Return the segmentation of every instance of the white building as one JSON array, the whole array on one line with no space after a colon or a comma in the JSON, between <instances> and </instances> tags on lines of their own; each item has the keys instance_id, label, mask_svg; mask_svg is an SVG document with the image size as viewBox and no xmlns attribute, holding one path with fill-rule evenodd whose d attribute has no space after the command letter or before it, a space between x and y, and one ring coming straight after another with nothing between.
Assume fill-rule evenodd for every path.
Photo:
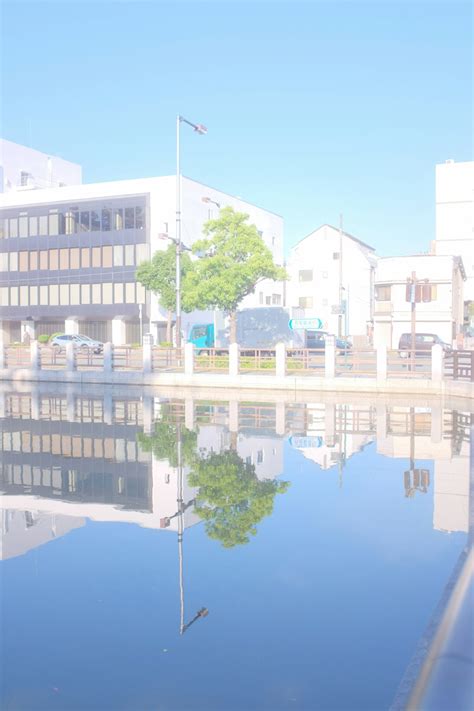
<instances>
[{"instance_id":1,"label":"white building","mask_svg":"<svg viewBox=\"0 0 474 711\"><path fill-rule=\"evenodd\" d=\"M373 313L373 277L377 259L373 248L349 234L329 225L325 224L306 236L292 249L288 262L288 269L290 280L287 285L287 303L289 307L304 309L304 317L319 317L323 322L323 329L335 334L366 338Z\"/></svg>"},{"instance_id":2,"label":"white building","mask_svg":"<svg viewBox=\"0 0 474 711\"><path fill-rule=\"evenodd\" d=\"M389 348L398 349L401 333L411 333L411 304L406 300L407 280L413 273L425 284L423 288L424 298L431 301L416 303L416 332L436 334L447 343L451 343L460 331L463 321L463 287L465 276L462 260L458 257L421 254L408 256L380 258L377 265L375 280L374 337L374 345L385 344Z\"/></svg>"},{"instance_id":3,"label":"white building","mask_svg":"<svg viewBox=\"0 0 474 711\"><path fill-rule=\"evenodd\" d=\"M474 322L474 162L464 162L456 163L449 159L445 164L436 165L436 238L433 244L433 252L437 255L450 255L462 257L466 275L466 281L464 287L464 300L466 304L466 320L470 312Z\"/></svg>"},{"instance_id":4,"label":"white building","mask_svg":"<svg viewBox=\"0 0 474 711\"><path fill-rule=\"evenodd\" d=\"M169 245L166 235L175 237L176 201L176 177L161 177L11 192L0 197L0 305L4 342L23 340L27 332L31 338L55 332L82 333L91 337L120 344L140 342L140 313L143 332L152 331L156 342L165 340L166 315L155 296L148 293L135 281L136 266ZM255 224L272 253L277 264L283 264L283 221L280 216L192 180L182 177L182 242L189 246L202 236L202 226L209 218L218 216L217 203L248 214L251 223ZM282 305L284 284L267 281L259 284L258 293L248 296L242 303L242 307L273 304ZM210 198L213 202L204 204L203 197Z\"/></svg>"},{"instance_id":5,"label":"white building","mask_svg":"<svg viewBox=\"0 0 474 711\"><path fill-rule=\"evenodd\" d=\"M12 191L24 191L34 189L43 188L62 187L68 185L77 185L82 183L82 170L81 166L56 156L52 156L39 151L4 139L0 139L0 193L8 193Z\"/></svg>"}]
</instances>

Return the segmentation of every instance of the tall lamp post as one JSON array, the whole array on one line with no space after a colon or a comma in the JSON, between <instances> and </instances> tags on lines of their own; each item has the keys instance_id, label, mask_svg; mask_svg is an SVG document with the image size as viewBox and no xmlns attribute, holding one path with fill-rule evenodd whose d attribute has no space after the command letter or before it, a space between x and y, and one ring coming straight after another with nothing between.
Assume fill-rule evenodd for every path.
<instances>
[{"instance_id":1,"label":"tall lamp post","mask_svg":"<svg viewBox=\"0 0 474 711\"><path fill-rule=\"evenodd\" d=\"M181 123L185 123L192 127L195 132L202 135L207 134L207 128L201 124L196 124L191 122L178 114L176 122L176 346L181 348L181 267L180 263L181 245L181 180L180 157L180 129Z\"/></svg>"}]
</instances>

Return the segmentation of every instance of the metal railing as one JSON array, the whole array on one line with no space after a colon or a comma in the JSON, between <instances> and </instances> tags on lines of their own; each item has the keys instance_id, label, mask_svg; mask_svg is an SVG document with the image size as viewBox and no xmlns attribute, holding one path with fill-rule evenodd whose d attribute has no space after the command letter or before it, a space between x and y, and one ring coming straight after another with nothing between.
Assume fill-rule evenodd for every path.
<instances>
[{"instance_id":1,"label":"metal railing","mask_svg":"<svg viewBox=\"0 0 474 711\"><path fill-rule=\"evenodd\" d=\"M249 374L256 373L275 374L276 370L276 355L274 349L266 349L256 348L258 349L241 348L239 354L239 368L240 372Z\"/></svg>"},{"instance_id":2,"label":"metal railing","mask_svg":"<svg viewBox=\"0 0 474 711\"><path fill-rule=\"evenodd\" d=\"M387 353L387 378L422 379L431 379L431 351L419 351L408 349L403 351L395 350L389 350Z\"/></svg>"},{"instance_id":3,"label":"metal railing","mask_svg":"<svg viewBox=\"0 0 474 711\"><path fill-rule=\"evenodd\" d=\"M199 350L195 353L194 360L194 372L227 372L229 368L229 355L228 350L212 348L207 348L204 350Z\"/></svg>"},{"instance_id":4,"label":"metal railing","mask_svg":"<svg viewBox=\"0 0 474 711\"><path fill-rule=\"evenodd\" d=\"M335 375L347 377L376 377L377 373L377 358L375 349L350 349L344 350L336 349L335 364Z\"/></svg>"},{"instance_id":5,"label":"metal railing","mask_svg":"<svg viewBox=\"0 0 474 711\"><path fill-rule=\"evenodd\" d=\"M123 346L113 346L112 357L113 369L119 371L141 371L143 368L143 350L141 347Z\"/></svg>"},{"instance_id":6,"label":"metal railing","mask_svg":"<svg viewBox=\"0 0 474 711\"><path fill-rule=\"evenodd\" d=\"M7 346L4 351L4 358L5 368L29 368L31 365L31 361L30 348L21 346Z\"/></svg>"},{"instance_id":7,"label":"metal railing","mask_svg":"<svg viewBox=\"0 0 474 711\"><path fill-rule=\"evenodd\" d=\"M324 375L325 363L325 349L295 349L291 348L286 350L286 374L309 375Z\"/></svg>"},{"instance_id":8,"label":"metal railing","mask_svg":"<svg viewBox=\"0 0 474 711\"><path fill-rule=\"evenodd\" d=\"M470 382L474 382L474 350L456 350L445 356L444 363L444 373L445 377L457 380L462 380Z\"/></svg>"},{"instance_id":9,"label":"metal railing","mask_svg":"<svg viewBox=\"0 0 474 711\"><path fill-rule=\"evenodd\" d=\"M163 371L184 372L184 348L163 347L155 346L152 349L152 371Z\"/></svg>"}]
</instances>

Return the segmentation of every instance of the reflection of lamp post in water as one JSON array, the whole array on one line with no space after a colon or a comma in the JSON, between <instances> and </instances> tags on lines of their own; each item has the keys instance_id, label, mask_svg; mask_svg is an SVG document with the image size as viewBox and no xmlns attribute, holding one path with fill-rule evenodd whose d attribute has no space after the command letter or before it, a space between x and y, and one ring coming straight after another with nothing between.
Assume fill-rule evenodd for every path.
<instances>
[{"instance_id":1,"label":"reflection of lamp post in water","mask_svg":"<svg viewBox=\"0 0 474 711\"><path fill-rule=\"evenodd\" d=\"M184 619L184 586L183 563L183 544L184 522L183 516L188 507L195 503L195 499L190 500L188 503L184 504L183 497L183 487L184 489L183 474L182 437L181 424L177 423L177 466L178 472L177 489L177 512L171 517L163 519L159 524L163 527L169 526L171 518L178 517L178 541L179 563L180 610L180 634L183 635L186 630L197 620L208 615L208 609L204 607L199 610L193 618L189 622L185 624Z\"/></svg>"},{"instance_id":2,"label":"reflection of lamp post in water","mask_svg":"<svg viewBox=\"0 0 474 711\"><path fill-rule=\"evenodd\" d=\"M419 469L415 468L415 411L413 407L410 410L410 421L409 425L410 431L410 469L404 472L404 479L405 497L412 498L414 497L416 490L426 494L430 483L429 473L429 469Z\"/></svg>"}]
</instances>

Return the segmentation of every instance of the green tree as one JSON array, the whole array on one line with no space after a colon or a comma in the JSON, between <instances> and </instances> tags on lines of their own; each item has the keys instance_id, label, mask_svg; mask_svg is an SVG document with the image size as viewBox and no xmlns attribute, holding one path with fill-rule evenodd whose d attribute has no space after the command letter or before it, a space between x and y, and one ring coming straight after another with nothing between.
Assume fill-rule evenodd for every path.
<instances>
[{"instance_id":1,"label":"green tree","mask_svg":"<svg viewBox=\"0 0 474 711\"><path fill-rule=\"evenodd\" d=\"M167 311L167 322L166 341L171 342L171 332L172 314L176 308L176 245L171 245L165 250L155 252L151 260L141 263L138 267L136 273L136 280L147 289L158 295L161 304ZM192 310L188 306L184 284L185 275L192 269L193 264L188 253L182 251L180 262L183 288L181 292L182 306L183 312Z\"/></svg>"},{"instance_id":2,"label":"green tree","mask_svg":"<svg viewBox=\"0 0 474 711\"><path fill-rule=\"evenodd\" d=\"M230 314L230 342L236 342L236 312L239 305L246 296L254 292L258 283L264 279L285 280L287 276L285 269L274 264L272 253L258 233L256 226L247 222L249 216L244 213L236 212L230 207L223 207L218 219L208 221L203 228L204 238L194 243L193 252L201 257L193 264L193 269L187 273L184 281L189 305L196 309L217 308Z\"/></svg>"},{"instance_id":3,"label":"green tree","mask_svg":"<svg viewBox=\"0 0 474 711\"><path fill-rule=\"evenodd\" d=\"M137 437L140 448L145 452L152 452L157 459L162 460L168 460L171 467L178 467L178 441L181 436L182 464L190 464L194 462L196 455L197 437L197 433L188 429L183 425L165 420L156 423L154 432L150 436L143 433L138 433Z\"/></svg>"},{"instance_id":4,"label":"green tree","mask_svg":"<svg viewBox=\"0 0 474 711\"><path fill-rule=\"evenodd\" d=\"M254 466L246 463L235 451L229 450L222 453L211 453L206 456L196 459L188 480L191 485L198 488L195 506L195 511L205 522L206 531L210 538L220 540L223 546L228 548L247 543L250 535L257 534L256 524L272 513L275 495L284 492L289 488L289 482L269 480L260 481L256 475Z\"/></svg>"}]
</instances>

